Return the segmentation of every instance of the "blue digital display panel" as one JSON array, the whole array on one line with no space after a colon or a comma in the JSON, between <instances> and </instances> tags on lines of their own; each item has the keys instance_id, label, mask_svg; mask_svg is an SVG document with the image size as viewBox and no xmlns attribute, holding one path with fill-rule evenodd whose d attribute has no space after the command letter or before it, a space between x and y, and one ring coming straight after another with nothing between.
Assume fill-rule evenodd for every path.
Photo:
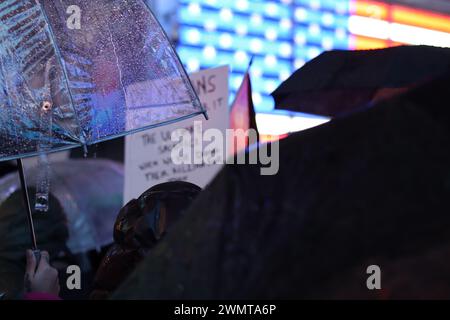
<instances>
[{"instance_id":1,"label":"blue digital display panel","mask_svg":"<svg viewBox=\"0 0 450 320\"><path fill-rule=\"evenodd\" d=\"M349 35L347 29L350 7L350 0L287 0L269 1L247 0L180 0L178 12L179 32L178 52L182 61L189 72L226 64L230 65L232 73L230 81L231 99L238 88L252 56L254 60L251 70L256 112L270 112L273 108L273 99L269 96L272 91L296 69L325 50L349 48Z\"/></svg>"}]
</instances>

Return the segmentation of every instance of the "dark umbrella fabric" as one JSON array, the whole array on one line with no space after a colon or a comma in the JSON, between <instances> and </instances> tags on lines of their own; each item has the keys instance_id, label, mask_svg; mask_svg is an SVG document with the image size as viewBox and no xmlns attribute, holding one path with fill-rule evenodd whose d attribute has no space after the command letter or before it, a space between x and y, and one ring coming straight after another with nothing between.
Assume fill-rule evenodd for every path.
<instances>
[{"instance_id":1,"label":"dark umbrella fabric","mask_svg":"<svg viewBox=\"0 0 450 320\"><path fill-rule=\"evenodd\" d=\"M336 50L323 53L314 59L307 63L277 88L272 94L275 101L276 108L335 117L354 110L366 105L375 100L402 92L441 75L450 68L450 49L426 46L400 46L386 49L355 51L348 51Z\"/></svg>"},{"instance_id":2,"label":"dark umbrella fabric","mask_svg":"<svg viewBox=\"0 0 450 320\"><path fill-rule=\"evenodd\" d=\"M404 95L390 99L364 111L334 120L319 127L295 134L280 142L280 169L277 175L261 177L258 165L227 165L209 187L205 189L184 217L117 291L114 298L180 299L305 298L448 298L450 294L450 214L450 172L449 168L450 158L450 110L448 106L450 79L449 75ZM382 289L370 291L366 288L367 267L373 264L380 266L382 273Z\"/></svg>"}]
</instances>

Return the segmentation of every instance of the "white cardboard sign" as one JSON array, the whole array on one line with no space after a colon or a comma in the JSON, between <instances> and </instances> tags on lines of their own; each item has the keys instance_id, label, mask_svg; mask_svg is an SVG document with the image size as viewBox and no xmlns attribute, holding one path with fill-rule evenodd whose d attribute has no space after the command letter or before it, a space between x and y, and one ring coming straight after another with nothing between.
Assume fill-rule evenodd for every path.
<instances>
[{"instance_id":1,"label":"white cardboard sign","mask_svg":"<svg viewBox=\"0 0 450 320\"><path fill-rule=\"evenodd\" d=\"M124 203L139 196L151 186L168 181L187 181L198 185L203 188L211 181L224 165L218 164L207 165L203 164L189 164L176 165L172 162L171 155L172 149L176 143L171 140L171 134L175 129L184 128L192 132L194 125L194 121L202 121L203 131L212 128L222 130L224 138L229 124L228 99L229 94L229 70L227 66L196 72L189 77L203 105L207 110L209 118L207 122L201 115L169 125L152 129L127 136L125 140L125 170Z\"/></svg>"}]
</instances>

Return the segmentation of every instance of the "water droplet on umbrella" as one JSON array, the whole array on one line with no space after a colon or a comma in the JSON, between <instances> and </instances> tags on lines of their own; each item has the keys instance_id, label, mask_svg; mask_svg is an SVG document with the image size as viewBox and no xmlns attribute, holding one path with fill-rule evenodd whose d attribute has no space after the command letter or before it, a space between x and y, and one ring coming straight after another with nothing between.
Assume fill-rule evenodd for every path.
<instances>
[{"instance_id":1,"label":"water droplet on umbrella","mask_svg":"<svg viewBox=\"0 0 450 320\"><path fill-rule=\"evenodd\" d=\"M35 207L36 211L43 212L47 212L49 208L48 203L49 205L48 195L44 194L36 194L36 202Z\"/></svg>"}]
</instances>

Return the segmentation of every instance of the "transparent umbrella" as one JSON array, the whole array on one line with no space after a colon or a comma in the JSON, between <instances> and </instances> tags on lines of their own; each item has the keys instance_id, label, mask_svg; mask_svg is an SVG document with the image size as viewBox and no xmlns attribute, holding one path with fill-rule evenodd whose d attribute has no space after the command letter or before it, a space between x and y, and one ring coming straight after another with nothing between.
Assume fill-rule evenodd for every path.
<instances>
[{"instance_id":1,"label":"transparent umbrella","mask_svg":"<svg viewBox=\"0 0 450 320\"><path fill-rule=\"evenodd\" d=\"M69 234L67 245L73 254L85 252L102 247L112 242L112 230L117 215L123 204L123 166L113 161L96 159L92 160L84 159L80 160L69 160L52 163L50 171L50 177L52 181L52 193L61 205L67 218ZM0 179L0 205L21 187L18 175L13 172ZM33 167L25 171L29 182L35 183L39 176L38 167Z\"/></svg>"},{"instance_id":2,"label":"transparent umbrella","mask_svg":"<svg viewBox=\"0 0 450 320\"><path fill-rule=\"evenodd\" d=\"M145 2L141 0L21 0L3 0L0 4L0 160L15 159L81 146L85 148L89 145L138 131L180 120L202 113L206 115L170 42ZM21 174L22 182L24 187L26 178ZM31 208L28 212L32 228ZM28 203L26 188L23 188ZM22 169L20 160L18 169ZM33 238L33 247L37 246Z\"/></svg>"}]
</instances>

